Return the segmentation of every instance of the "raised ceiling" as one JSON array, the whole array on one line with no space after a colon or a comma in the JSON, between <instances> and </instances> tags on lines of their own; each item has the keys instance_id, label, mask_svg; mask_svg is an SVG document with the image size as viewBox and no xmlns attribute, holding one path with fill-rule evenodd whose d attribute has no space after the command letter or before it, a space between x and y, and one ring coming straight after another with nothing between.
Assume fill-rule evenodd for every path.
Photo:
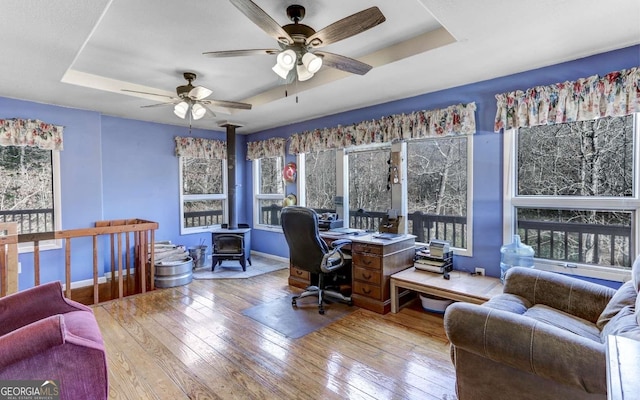
<instances>
[{"instance_id":1,"label":"raised ceiling","mask_svg":"<svg viewBox=\"0 0 640 400\"><path fill-rule=\"evenodd\" d=\"M0 7L3 23L0 45L0 96L97 111L107 115L184 126L190 122L176 117L170 107L140 108L165 100L153 96L133 95L120 89L128 89L174 95L176 86L184 84L183 71L192 71L199 75L194 83L214 90L210 98L252 103L253 110L236 111L217 109L217 117L207 117L191 124L198 128L219 130L220 121L233 121L243 124L237 133L248 133L541 67L640 43L640 2L636 0L615 0L605 4L599 0L403 0L394 2L381 0L253 0L281 25L289 23L285 12L287 5L300 4L307 8L304 23L318 30L337 20L372 6L378 6L387 20L373 29L328 46L324 50L358 59L375 66L366 76L352 75L325 67L309 81L285 85L271 69L276 57L258 56L213 59L202 56L203 52L210 51L277 47L275 42L226 0L55 0L2 0Z\"/></svg>"}]
</instances>

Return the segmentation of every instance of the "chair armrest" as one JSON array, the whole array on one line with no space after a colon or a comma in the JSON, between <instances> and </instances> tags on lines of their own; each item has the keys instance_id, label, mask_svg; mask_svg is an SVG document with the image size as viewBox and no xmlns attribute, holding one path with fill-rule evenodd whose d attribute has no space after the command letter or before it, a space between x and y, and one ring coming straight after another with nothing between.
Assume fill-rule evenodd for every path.
<instances>
[{"instance_id":1,"label":"chair armrest","mask_svg":"<svg viewBox=\"0 0 640 400\"><path fill-rule=\"evenodd\" d=\"M0 337L0 371L13 364L40 354L50 348L64 344L64 320L62 315L55 315L35 322L6 334Z\"/></svg>"},{"instance_id":2,"label":"chair armrest","mask_svg":"<svg viewBox=\"0 0 640 400\"><path fill-rule=\"evenodd\" d=\"M341 250L344 246L352 243L352 241L348 239L342 239L331 242L331 250L323 256L321 266L321 270L326 273L332 272L345 266L346 264L346 258L344 254ZM339 256L340 260L339 264L333 264L328 261L336 255Z\"/></svg>"},{"instance_id":3,"label":"chair armrest","mask_svg":"<svg viewBox=\"0 0 640 400\"><path fill-rule=\"evenodd\" d=\"M522 315L473 304L455 303L447 308L444 318L445 331L453 346L514 368L592 393L606 393L606 361L604 344L580 336Z\"/></svg>"},{"instance_id":4,"label":"chair armrest","mask_svg":"<svg viewBox=\"0 0 640 400\"><path fill-rule=\"evenodd\" d=\"M562 274L528 268L516 267L508 269L503 292L521 296L533 304L543 304L595 323L616 291L608 287Z\"/></svg>"},{"instance_id":5,"label":"chair armrest","mask_svg":"<svg viewBox=\"0 0 640 400\"><path fill-rule=\"evenodd\" d=\"M0 336L39 320L43 319L56 314L61 314L73 311L92 311L89 307L71 300L67 299L63 296L62 289L60 282L56 281L27 289L5 297L0 299Z\"/></svg>"}]
</instances>

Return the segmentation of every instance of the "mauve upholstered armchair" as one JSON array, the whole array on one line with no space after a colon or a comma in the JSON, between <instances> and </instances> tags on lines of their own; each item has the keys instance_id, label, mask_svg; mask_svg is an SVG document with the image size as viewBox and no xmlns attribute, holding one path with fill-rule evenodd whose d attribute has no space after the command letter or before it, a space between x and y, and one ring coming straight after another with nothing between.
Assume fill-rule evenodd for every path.
<instances>
[{"instance_id":1,"label":"mauve upholstered armchair","mask_svg":"<svg viewBox=\"0 0 640 400\"><path fill-rule=\"evenodd\" d=\"M637 295L640 284L640 256L633 265L631 281L624 283L618 290L564 275L525 268L516 267L509 270L502 294L481 305L454 303L446 309L444 320L446 333L451 343L452 358L456 373L456 389L459 400L607 400L606 365L606 337L611 334L640 340L640 300Z\"/></svg>"},{"instance_id":2,"label":"mauve upholstered armchair","mask_svg":"<svg viewBox=\"0 0 640 400\"><path fill-rule=\"evenodd\" d=\"M101 334L91 308L63 297L61 283L53 282L25 290L0 299L0 380L58 380L60 399L73 400L108 399L108 384L106 354Z\"/></svg>"}]
</instances>

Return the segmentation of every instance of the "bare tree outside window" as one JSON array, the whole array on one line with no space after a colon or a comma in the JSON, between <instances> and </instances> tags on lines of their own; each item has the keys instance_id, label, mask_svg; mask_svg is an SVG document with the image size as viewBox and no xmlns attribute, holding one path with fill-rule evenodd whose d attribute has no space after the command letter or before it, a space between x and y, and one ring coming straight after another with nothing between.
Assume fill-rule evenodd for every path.
<instances>
[{"instance_id":1,"label":"bare tree outside window","mask_svg":"<svg viewBox=\"0 0 640 400\"><path fill-rule=\"evenodd\" d=\"M220 159L188 158L181 158L182 166L182 188L183 210L183 228L189 228L204 227L224 223L224 201L226 197L224 190L224 162Z\"/></svg>"},{"instance_id":2,"label":"bare tree outside window","mask_svg":"<svg viewBox=\"0 0 640 400\"><path fill-rule=\"evenodd\" d=\"M306 205L320 213L329 212L336 212L334 201L337 192L336 187L336 150L332 150L314 153L309 153L305 155L305 191Z\"/></svg>"},{"instance_id":3,"label":"bare tree outside window","mask_svg":"<svg viewBox=\"0 0 640 400\"><path fill-rule=\"evenodd\" d=\"M54 230L54 201L52 151L28 146L0 146L0 221L5 222L14 221L18 223L18 234L49 232Z\"/></svg>"},{"instance_id":4,"label":"bare tree outside window","mask_svg":"<svg viewBox=\"0 0 640 400\"><path fill-rule=\"evenodd\" d=\"M349 153L349 207L351 211L361 209L367 212L374 212L385 213L391 206L391 191L387 189L389 176L389 166L388 161L390 157L390 151L387 147L386 149L379 149L354 152Z\"/></svg>"},{"instance_id":5,"label":"bare tree outside window","mask_svg":"<svg viewBox=\"0 0 640 400\"><path fill-rule=\"evenodd\" d=\"M258 163L258 193L256 193L256 198L258 210L258 216L257 223L263 225L280 226L280 213L285 195L285 186L282 174L284 166L284 157L269 157L256 160Z\"/></svg>"},{"instance_id":6,"label":"bare tree outside window","mask_svg":"<svg viewBox=\"0 0 640 400\"><path fill-rule=\"evenodd\" d=\"M407 188L409 220L408 224L409 232L415 234L419 241L428 242L431 238L449 241L454 246L460 248L466 248L467 237L467 137L445 137L416 141L407 142L407 152L408 156L407 167Z\"/></svg>"},{"instance_id":7,"label":"bare tree outside window","mask_svg":"<svg viewBox=\"0 0 640 400\"><path fill-rule=\"evenodd\" d=\"M634 133L633 116L626 116L527 128L521 128L517 135L517 197L531 199L529 205L517 207L517 229L523 241L533 247L538 258L620 267L629 267L633 257L631 252L634 210L625 208L624 199L634 195ZM536 200L558 199L558 207L536 206ZM586 205L578 208L575 204L583 199L590 202Z\"/></svg>"}]
</instances>

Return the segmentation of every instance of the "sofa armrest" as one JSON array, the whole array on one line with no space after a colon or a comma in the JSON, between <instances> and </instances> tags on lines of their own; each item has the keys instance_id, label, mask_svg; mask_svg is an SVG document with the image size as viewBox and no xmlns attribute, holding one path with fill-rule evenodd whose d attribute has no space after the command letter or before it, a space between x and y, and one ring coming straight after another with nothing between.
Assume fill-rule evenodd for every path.
<instances>
[{"instance_id":1,"label":"sofa armrest","mask_svg":"<svg viewBox=\"0 0 640 400\"><path fill-rule=\"evenodd\" d=\"M543 304L589 321L595 323L616 291L608 287L569 276L551 272L519 267L514 267L507 271L503 292L517 295L526 299L533 304Z\"/></svg>"},{"instance_id":2,"label":"sofa armrest","mask_svg":"<svg viewBox=\"0 0 640 400\"><path fill-rule=\"evenodd\" d=\"M486 358L535 375L592 393L606 393L606 361L604 345L550 325L538 321L525 316L478 305L462 303L454 303L445 311L444 324L446 333L453 346Z\"/></svg>"},{"instance_id":3,"label":"sofa armrest","mask_svg":"<svg viewBox=\"0 0 640 400\"><path fill-rule=\"evenodd\" d=\"M42 353L50 348L62 345L65 340L65 333L64 320L62 315L54 315L23 327L6 334L0 337L0 371L6 368L10 365L35 356Z\"/></svg>"},{"instance_id":4,"label":"sofa armrest","mask_svg":"<svg viewBox=\"0 0 640 400\"><path fill-rule=\"evenodd\" d=\"M63 296L61 283L56 281L27 289L5 297L0 299L0 336L10 332L39 320L43 319L56 314L62 314L74 311L92 311L89 307L71 300L67 299Z\"/></svg>"}]
</instances>

